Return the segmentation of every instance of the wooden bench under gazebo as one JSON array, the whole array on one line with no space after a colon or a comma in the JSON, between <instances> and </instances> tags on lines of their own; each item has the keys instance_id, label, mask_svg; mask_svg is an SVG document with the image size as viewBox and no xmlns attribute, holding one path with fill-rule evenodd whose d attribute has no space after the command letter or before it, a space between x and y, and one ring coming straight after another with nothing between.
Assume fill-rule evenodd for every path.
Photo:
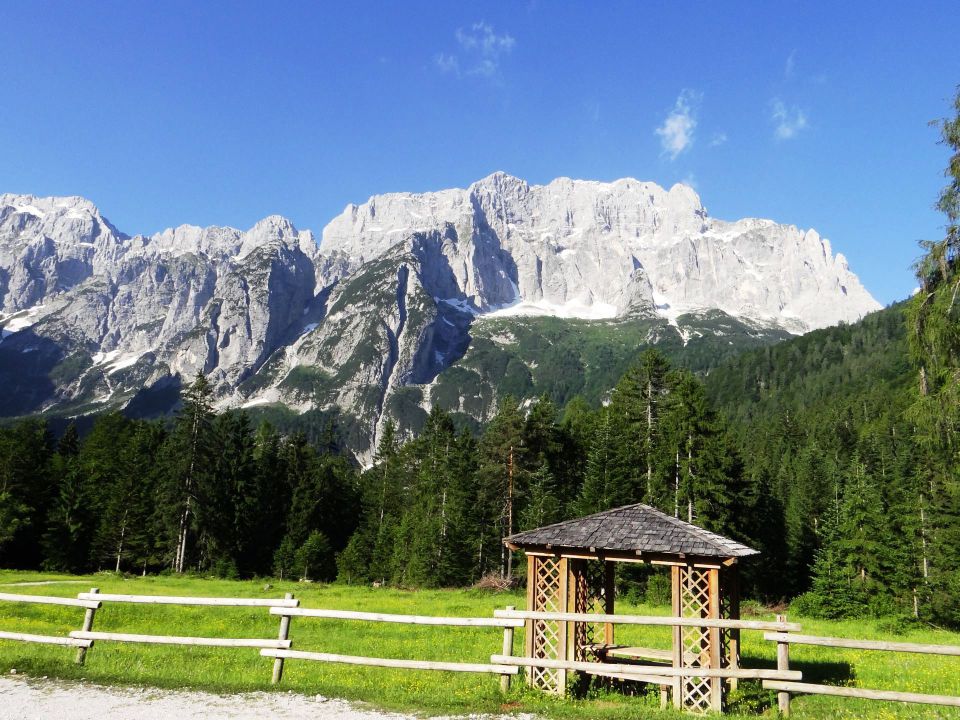
<instances>
[{"instance_id":1,"label":"wooden bench under gazebo","mask_svg":"<svg viewBox=\"0 0 960 720\"><path fill-rule=\"evenodd\" d=\"M640 503L511 535L503 541L512 550L522 550L527 557L527 611L546 613L614 614L614 562L647 563L671 567L673 617L705 619L739 619L738 559L758 554L756 550ZM726 682L721 677L642 677L643 662L682 668L737 668L739 664L739 630L695 625L673 626L672 650L616 646L612 622L565 621L545 617L526 620L525 654L528 658L599 663L638 663L637 672L627 676L598 669L590 674L660 684L663 690L672 689L674 706L696 711L722 710ZM561 667L529 667L528 683L547 692L565 693L568 670Z\"/></svg>"}]
</instances>

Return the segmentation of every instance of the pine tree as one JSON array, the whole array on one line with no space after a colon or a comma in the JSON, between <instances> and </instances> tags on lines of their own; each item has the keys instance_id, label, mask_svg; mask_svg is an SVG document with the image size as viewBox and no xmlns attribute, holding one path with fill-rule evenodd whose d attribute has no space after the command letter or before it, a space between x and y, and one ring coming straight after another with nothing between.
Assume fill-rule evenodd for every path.
<instances>
[{"instance_id":1,"label":"pine tree","mask_svg":"<svg viewBox=\"0 0 960 720\"><path fill-rule=\"evenodd\" d=\"M842 526L844 522L841 498L837 497L825 514L821 530L821 544L816 553L812 571L812 588L806 599L807 610L814 616L830 619L862 616L866 610L866 601L860 586L854 584L854 578L842 545Z\"/></svg>"},{"instance_id":2,"label":"pine tree","mask_svg":"<svg viewBox=\"0 0 960 720\"><path fill-rule=\"evenodd\" d=\"M520 516L518 530L532 529L554 523L560 520L562 507L555 490L555 481L546 461L531 476L529 485L527 502Z\"/></svg>"},{"instance_id":3,"label":"pine tree","mask_svg":"<svg viewBox=\"0 0 960 720\"><path fill-rule=\"evenodd\" d=\"M90 505L77 456L76 434L53 455L51 466L51 476L55 478L55 496L47 520L47 528L42 538L44 557L43 565L45 569L78 573L86 569L87 552L91 530ZM63 448L67 453L60 453Z\"/></svg>"},{"instance_id":4,"label":"pine tree","mask_svg":"<svg viewBox=\"0 0 960 720\"><path fill-rule=\"evenodd\" d=\"M583 486L574 507L574 514L579 515L588 515L627 503L624 484L619 478L620 469L615 461L616 455L615 438L612 427L612 412L604 407L599 413L594 436L588 452Z\"/></svg>"},{"instance_id":5,"label":"pine tree","mask_svg":"<svg viewBox=\"0 0 960 720\"><path fill-rule=\"evenodd\" d=\"M395 427L392 421L387 421L374 458L374 465L361 476L361 498L363 515L358 528L338 558L338 578L345 582L352 583L376 581L382 583L393 575L392 563L397 531L406 503L404 499L405 474Z\"/></svg>"},{"instance_id":6,"label":"pine tree","mask_svg":"<svg viewBox=\"0 0 960 720\"><path fill-rule=\"evenodd\" d=\"M960 316L960 168L960 91L959 87L954 100L955 117L940 121L941 141L952 152L945 172L948 182L938 198L937 207L946 217L946 232L943 240L922 242L925 254L916 266L920 289L908 306L909 343L912 357L918 369L917 397L910 414L918 426L920 442L931 451L928 455L931 563L929 569L930 606L927 610L936 620L960 624L960 570L960 474L957 470L960 450Z\"/></svg>"},{"instance_id":7,"label":"pine tree","mask_svg":"<svg viewBox=\"0 0 960 720\"><path fill-rule=\"evenodd\" d=\"M53 454L53 439L45 422L37 419L28 419L19 422L0 434L0 567L38 567L42 560L40 538L46 526L46 519L54 495L51 481L50 464Z\"/></svg>"},{"instance_id":8,"label":"pine tree","mask_svg":"<svg viewBox=\"0 0 960 720\"><path fill-rule=\"evenodd\" d=\"M636 364L630 367L618 383L611 397L611 410L616 418L615 425L624 424L624 428L629 434L624 447L623 464L628 468L638 468L639 474L634 470L634 488L628 493L632 496L654 506L664 506L669 494L663 473L664 461L661 442L662 428L661 417L668 392L667 378L670 371L669 363L660 352L654 349L647 349Z\"/></svg>"},{"instance_id":9,"label":"pine tree","mask_svg":"<svg viewBox=\"0 0 960 720\"><path fill-rule=\"evenodd\" d=\"M477 476L477 507L479 511L473 523L480 535L470 544L477 548L476 565L480 575L497 566L502 577L509 576L512 556L501 541L514 531L520 497L524 496L528 479L527 462L527 449L524 444L525 421L516 400L508 396L502 400L498 411L486 429L479 444L480 455Z\"/></svg>"},{"instance_id":10,"label":"pine tree","mask_svg":"<svg viewBox=\"0 0 960 720\"><path fill-rule=\"evenodd\" d=\"M859 596L866 598L878 591L878 584L882 584L890 570L889 549L893 539L887 530L886 513L879 493L872 479L867 474L865 465L857 458L853 458L844 490L839 531L838 546Z\"/></svg>"},{"instance_id":11,"label":"pine tree","mask_svg":"<svg viewBox=\"0 0 960 720\"><path fill-rule=\"evenodd\" d=\"M170 548L172 552L171 565L175 572L183 573L193 559L193 545L198 535L202 536L203 528L198 525L198 509L203 513L207 508L197 508L198 495L203 489L214 467L215 443L213 428L212 392L209 383L202 374L198 374L195 380L183 393L182 406L163 450L165 503L164 508L167 530L171 538ZM202 563L203 557L196 559Z\"/></svg>"},{"instance_id":12,"label":"pine tree","mask_svg":"<svg viewBox=\"0 0 960 720\"><path fill-rule=\"evenodd\" d=\"M416 468L410 498L410 505L401 522L394 551L394 582L401 585L436 587L461 584L471 577L468 544L470 534L467 519L468 484L475 470L470 456L474 452L473 445L467 436L457 436L451 418L437 407L431 411L420 438L410 444Z\"/></svg>"}]
</instances>

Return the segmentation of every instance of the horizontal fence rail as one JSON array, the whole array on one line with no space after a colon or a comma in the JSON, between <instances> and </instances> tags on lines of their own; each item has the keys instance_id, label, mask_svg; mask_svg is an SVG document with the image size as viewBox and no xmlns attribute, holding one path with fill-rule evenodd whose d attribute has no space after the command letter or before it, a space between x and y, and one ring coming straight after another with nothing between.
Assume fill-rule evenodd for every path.
<instances>
[{"instance_id":1,"label":"horizontal fence rail","mask_svg":"<svg viewBox=\"0 0 960 720\"><path fill-rule=\"evenodd\" d=\"M84 640L97 640L136 643L172 645L227 647L274 648L283 649L290 648L291 640L243 638L226 638L204 637L148 635L106 632L82 631L71 631L69 637Z\"/></svg>"},{"instance_id":2,"label":"horizontal fence rail","mask_svg":"<svg viewBox=\"0 0 960 720\"><path fill-rule=\"evenodd\" d=\"M960 656L960 646L924 644L851 639L845 638L827 637L794 634L764 633L764 639L777 642L839 648L909 653L953 656Z\"/></svg>"},{"instance_id":3,"label":"horizontal fence rail","mask_svg":"<svg viewBox=\"0 0 960 720\"><path fill-rule=\"evenodd\" d=\"M299 659L366 666L424 670L434 670L454 672L487 673L502 675L518 674L519 668L514 666L505 666L501 664L486 664L383 658L378 658L303 651L265 649L260 652L261 656L290 659Z\"/></svg>"},{"instance_id":4,"label":"horizontal fence rail","mask_svg":"<svg viewBox=\"0 0 960 720\"><path fill-rule=\"evenodd\" d=\"M798 682L784 682L768 680L763 680L763 688L791 693L825 695L855 698L873 700L929 704L960 707L960 697L923 694L906 692L878 690L862 688L822 685Z\"/></svg>"},{"instance_id":5,"label":"horizontal fence rail","mask_svg":"<svg viewBox=\"0 0 960 720\"><path fill-rule=\"evenodd\" d=\"M102 601L111 602L145 604L156 604L190 606L217 606L242 607L295 608L299 606L299 599L244 598L155 596L144 595L102 594L80 593L77 598L84 599L90 599L97 598Z\"/></svg>"},{"instance_id":6,"label":"horizontal fence rail","mask_svg":"<svg viewBox=\"0 0 960 720\"><path fill-rule=\"evenodd\" d=\"M395 623L418 625L517 628L524 627L523 619L458 617L407 615L306 608L287 609L281 608L272 608L269 614L294 617L313 617L313 618Z\"/></svg>"},{"instance_id":7,"label":"horizontal fence rail","mask_svg":"<svg viewBox=\"0 0 960 720\"><path fill-rule=\"evenodd\" d=\"M505 619L542 620L553 620L563 622L603 623L679 627L697 627L767 631L798 631L802 629L801 625L794 623L771 621L755 621L714 618L698 618L667 616L642 616L607 614L506 610L495 610L494 617Z\"/></svg>"},{"instance_id":8,"label":"horizontal fence rail","mask_svg":"<svg viewBox=\"0 0 960 720\"><path fill-rule=\"evenodd\" d=\"M4 601L19 602L37 604L47 604L63 606L76 607L88 609L99 609L102 603L98 600L92 599L99 596L92 594L84 593L84 598L80 599L66 598L51 596L26 595L6 593L0 593L0 601Z\"/></svg>"},{"instance_id":9,"label":"horizontal fence rail","mask_svg":"<svg viewBox=\"0 0 960 720\"><path fill-rule=\"evenodd\" d=\"M49 636L23 633L0 631L0 640L9 640L33 643L69 646L81 648L88 648L93 645L92 640L79 639L72 637Z\"/></svg>"},{"instance_id":10,"label":"horizontal fence rail","mask_svg":"<svg viewBox=\"0 0 960 720\"><path fill-rule=\"evenodd\" d=\"M782 715L790 715L790 694L809 694L856 698L871 700L913 703L960 707L960 697L854 687L846 687L787 681L778 678L763 680L763 688L777 691L779 707ZM772 632L764 634L764 639L777 643L778 668L785 669L789 663L789 648L790 644L848 649L943 656L960 656L960 646L880 641Z\"/></svg>"},{"instance_id":11,"label":"horizontal fence rail","mask_svg":"<svg viewBox=\"0 0 960 720\"><path fill-rule=\"evenodd\" d=\"M551 659L493 655L490 662L527 667L541 667L555 669L563 669L595 674L615 673L622 676L643 675L664 678L683 677L761 679L765 678L786 680L801 679L803 674L799 671L782 671L769 669L680 667L587 662Z\"/></svg>"}]
</instances>

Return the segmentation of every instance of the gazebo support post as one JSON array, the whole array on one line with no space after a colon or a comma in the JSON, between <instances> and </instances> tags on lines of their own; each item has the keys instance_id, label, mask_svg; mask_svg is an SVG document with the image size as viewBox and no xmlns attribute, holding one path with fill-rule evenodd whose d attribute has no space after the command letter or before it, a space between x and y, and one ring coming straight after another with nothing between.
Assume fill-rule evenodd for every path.
<instances>
[{"instance_id":1,"label":"gazebo support post","mask_svg":"<svg viewBox=\"0 0 960 720\"><path fill-rule=\"evenodd\" d=\"M708 614L711 619L720 619L720 569L709 569L709 605ZM713 627L709 629L709 668L720 668L722 647L721 632L720 628ZM711 709L716 712L722 712L723 706L723 695L724 683L722 678L716 677L710 679L711 695L710 701Z\"/></svg>"},{"instance_id":2,"label":"gazebo support post","mask_svg":"<svg viewBox=\"0 0 960 720\"><path fill-rule=\"evenodd\" d=\"M534 600L536 596L537 587L536 568L537 556L527 555L527 566L526 609L535 609L535 604ZM524 655L527 657L534 657L533 650L534 627L535 621L531 619L525 620L524 635ZM527 668L524 670L526 684L532 687L534 684L533 678L534 672L534 668Z\"/></svg>"},{"instance_id":3,"label":"gazebo support post","mask_svg":"<svg viewBox=\"0 0 960 720\"><path fill-rule=\"evenodd\" d=\"M604 561L604 585L603 589L604 599L604 613L612 615L615 611L615 564L609 561ZM605 623L604 630L604 641L606 645L614 645L614 623Z\"/></svg>"},{"instance_id":4,"label":"gazebo support post","mask_svg":"<svg viewBox=\"0 0 960 720\"><path fill-rule=\"evenodd\" d=\"M560 581L558 610L563 613L569 607L570 599L570 575L569 568L570 560L563 556L560 560ZM558 629L559 633L558 646L556 650L556 658L565 659L569 658L571 628L572 623L560 621ZM557 671L557 685L554 691L560 695L565 695L568 671L564 668Z\"/></svg>"},{"instance_id":5,"label":"gazebo support post","mask_svg":"<svg viewBox=\"0 0 960 720\"><path fill-rule=\"evenodd\" d=\"M671 581L672 615L676 617L681 617L681 579L679 566L671 565ZM681 626L673 626L672 631L672 667L677 668L683 667L683 654L682 631ZM673 704L676 709L682 709L683 679L678 676L673 679Z\"/></svg>"},{"instance_id":6,"label":"gazebo support post","mask_svg":"<svg viewBox=\"0 0 960 720\"><path fill-rule=\"evenodd\" d=\"M725 606L722 611L722 616L732 619L740 619L739 574L739 566L734 564L724 566L720 571L721 601ZM724 666L734 669L740 668L740 633L739 629L724 630L726 642ZM734 692L738 687L738 680L731 677L728 681L728 688Z\"/></svg>"}]
</instances>

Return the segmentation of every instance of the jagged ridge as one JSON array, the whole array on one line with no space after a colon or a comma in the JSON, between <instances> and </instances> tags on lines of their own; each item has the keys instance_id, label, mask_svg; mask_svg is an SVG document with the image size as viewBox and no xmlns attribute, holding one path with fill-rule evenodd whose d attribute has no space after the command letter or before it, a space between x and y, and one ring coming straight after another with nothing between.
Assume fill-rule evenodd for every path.
<instances>
[{"instance_id":1,"label":"jagged ridge","mask_svg":"<svg viewBox=\"0 0 960 720\"><path fill-rule=\"evenodd\" d=\"M143 401L144 388L165 388L198 372L208 373L222 406L282 404L298 410L335 406L358 419L361 450L368 450L384 418L404 402L430 407L434 388L448 389L477 323L533 315L618 320L642 319L671 330L683 343L703 332L772 339L857 318L880 307L818 233L754 218L730 223L711 218L692 189L678 184L669 190L630 178L607 183L559 179L540 187L497 172L463 190L377 196L348 208L325 228L319 250L312 234L275 215L248 229L182 226L149 236L124 236L87 199L1 195L0 205L0 378L11 391L2 415L54 410L72 414ZM702 319L716 310L735 321L736 331Z\"/></svg>"}]
</instances>

